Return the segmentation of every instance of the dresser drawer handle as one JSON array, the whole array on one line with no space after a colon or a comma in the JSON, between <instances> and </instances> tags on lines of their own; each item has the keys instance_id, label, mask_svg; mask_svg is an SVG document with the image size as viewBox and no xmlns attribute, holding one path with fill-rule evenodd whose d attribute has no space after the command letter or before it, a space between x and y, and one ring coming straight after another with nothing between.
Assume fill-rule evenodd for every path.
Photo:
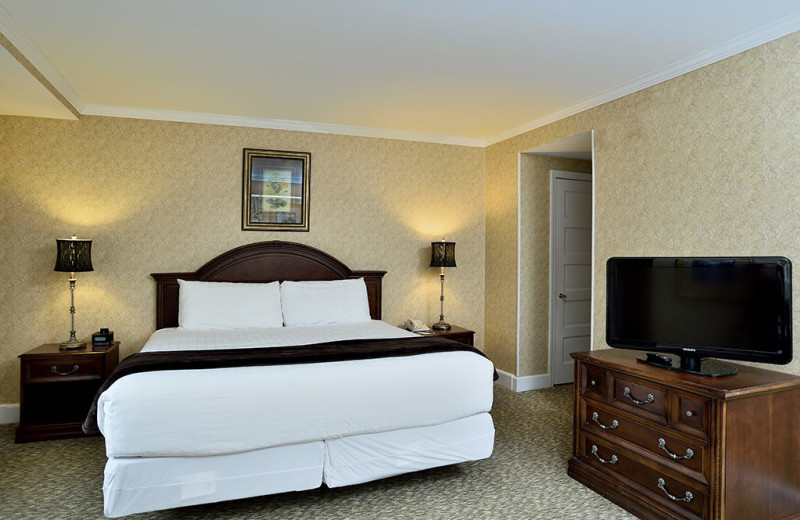
<instances>
[{"instance_id":1,"label":"dresser drawer handle","mask_svg":"<svg viewBox=\"0 0 800 520\"><path fill-rule=\"evenodd\" d=\"M686 453L684 456L680 456L669 451L666 446L666 442L664 438L659 438L658 442L658 446L670 456L674 460L693 459L694 454L693 450L689 448L686 449Z\"/></svg>"},{"instance_id":2,"label":"dresser drawer handle","mask_svg":"<svg viewBox=\"0 0 800 520\"><path fill-rule=\"evenodd\" d=\"M644 405L652 403L654 400L653 394L648 394L646 399L643 401L638 400L631 396L631 392L630 388L626 386L624 389L624 395L635 404L640 405Z\"/></svg>"},{"instance_id":3,"label":"dresser drawer handle","mask_svg":"<svg viewBox=\"0 0 800 520\"><path fill-rule=\"evenodd\" d=\"M62 372L58 370L57 366L53 365L51 368L51 373L53 373L62 376L67 376L72 374L78 371L79 369L79 365L75 364L72 369L68 372Z\"/></svg>"},{"instance_id":4,"label":"dresser drawer handle","mask_svg":"<svg viewBox=\"0 0 800 520\"><path fill-rule=\"evenodd\" d=\"M611 424L609 425L605 425L599 422L599 416L597 412L593 412L592 416L592 420L594 420L597 424L599 426L603 429L614 429L618 427L619 425L618 421L616 419L612 420Z\"/></svg>"},{"instance_id":5,"label":"dresser drawer handle","mask_svg":"<svg viewBox=\"0 0 800 520\"><path fill-rule=\"evenodd\" d=\"M602 458L598 455L598 449L596 445L592 445L591 453L602 463L605 464L616 464L618 460L617 456L616 455L612 455L610 459L606 460Z\"/></svg>"},{"instance_id":6,"label":"dresser drawer handle","mask_svg":"<svg viewBox=\"0 0 800 520\"><path fill-rule=\"evenodd\" d=\"M676 502L691 502L693 499L693 495L690 491L686 491L684 497L680 498L669 493L666 489L665 484L666 484L663 478L659 478L657 483L659 488L665 493L667 497Z\"/></svg>"}]
</instances>

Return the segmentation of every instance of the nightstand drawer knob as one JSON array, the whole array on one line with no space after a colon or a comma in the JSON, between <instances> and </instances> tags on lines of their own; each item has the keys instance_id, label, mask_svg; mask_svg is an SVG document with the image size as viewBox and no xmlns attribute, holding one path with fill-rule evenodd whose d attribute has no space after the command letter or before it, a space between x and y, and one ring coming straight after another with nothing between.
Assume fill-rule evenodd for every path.
<instances>
[{"instance_id":1,"label":"nightstand drawer knob","mask_svg":"<svg viewBox=\"0 0 800 520\"><path fill-rule=\"evenodd\" d=\"M72 369L68 372L62 372L58 370L57 366L53 365L51 368L51 372L55 374L63 376L67 376L72 374L78 371L80 367L79 366L78 364L75 364Z\"/></svg>"}]
</instances>

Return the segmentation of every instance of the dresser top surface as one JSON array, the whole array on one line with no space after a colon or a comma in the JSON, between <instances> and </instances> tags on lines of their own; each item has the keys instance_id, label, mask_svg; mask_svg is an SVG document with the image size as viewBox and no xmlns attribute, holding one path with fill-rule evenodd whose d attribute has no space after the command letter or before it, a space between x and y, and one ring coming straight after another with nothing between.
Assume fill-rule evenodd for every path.
<instances>
[{"instance_id":1,"label":"dresser top surface","mask_svg":"<svg viewBox=\"0 0 800 520\"><path fill-rule=\"evenodd\" d=\"M708 395L720 399L736 399L759 393L781 389L800 388L800 377L796 375L737 364L738 373L730 376L714 377L704 376L652 365L636 360L645 357L645 351L619 349L604 349L586 352L580 352L572 354L573 359L594 364L610 370L621 371L662 384L681 387L688 390Z\"/></svg>"}]
</instances>

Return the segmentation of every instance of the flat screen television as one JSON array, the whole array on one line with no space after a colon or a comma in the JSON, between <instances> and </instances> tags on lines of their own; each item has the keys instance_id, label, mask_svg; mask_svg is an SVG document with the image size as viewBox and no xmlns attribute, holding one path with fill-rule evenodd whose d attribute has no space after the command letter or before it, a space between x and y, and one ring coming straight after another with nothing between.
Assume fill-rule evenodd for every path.
<instances>
[{"instance_id":1,"label":"flat screen television","mask_svg":"<svg viewBox=\"0 0 800 520\"><path fill-rule=\"evenodd\" d=\"M778 364L790 363L792 355L791 262L785 257L728 257L722 258L651 257L647 258L612 258L607 261L607 309L606 340L611 347L643 350L649 353L641 360L669 368L714 376L737 373L735 365L719 361L715 358ZM669 354L677 355L679 359L674 361Z\"/></svg>"}]
</instances>

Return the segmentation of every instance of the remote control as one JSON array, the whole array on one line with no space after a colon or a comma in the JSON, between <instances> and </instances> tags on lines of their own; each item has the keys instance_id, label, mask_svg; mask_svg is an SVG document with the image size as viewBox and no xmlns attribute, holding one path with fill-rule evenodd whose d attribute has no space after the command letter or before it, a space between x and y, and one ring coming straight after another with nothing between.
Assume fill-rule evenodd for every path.
<instances>
[{"instance_id":1,"label":"remote control","mask_svg":"<svg viewBox=\"0 0 800 520\"><path fill-rule=\"evenodd\" d=\"M646 353L647 361L652 363L671 366L672 364L672 358L662 354L652 353Z\"/></svg>"}]
</instances>

